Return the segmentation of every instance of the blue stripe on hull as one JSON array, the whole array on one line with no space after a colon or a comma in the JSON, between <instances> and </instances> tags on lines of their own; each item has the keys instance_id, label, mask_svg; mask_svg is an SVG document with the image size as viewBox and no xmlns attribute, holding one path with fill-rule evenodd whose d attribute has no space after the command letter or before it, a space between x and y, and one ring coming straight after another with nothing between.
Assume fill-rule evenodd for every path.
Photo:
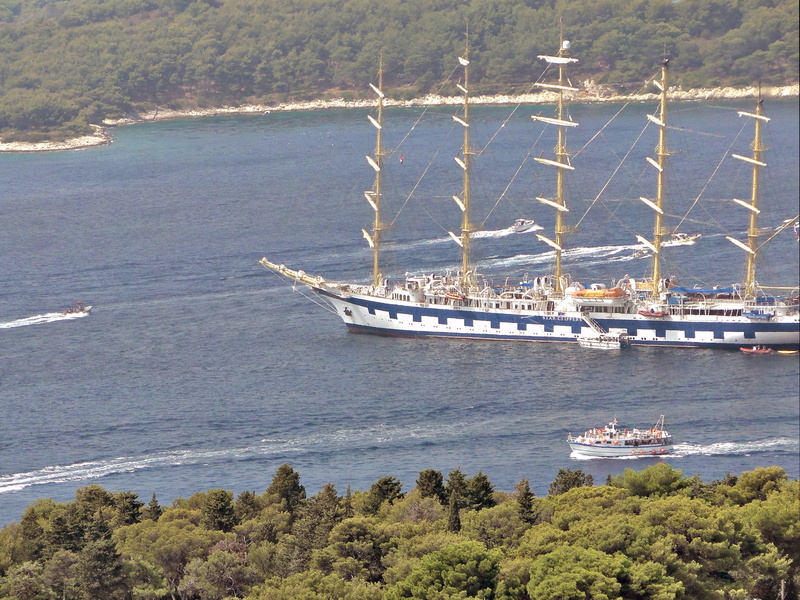
<instances>
[{"instance_id":1,"label":"blue stripe on hull","mask_svg":"<svg viewBox=\"0 0 800 600\"><path fill-rule=\"evenodd\" d=\"M416 331L391 329L346 323L348 330L354 333L377 335L386 337L407 338L438 338L526 342L569 343L577 344L577 340L557 337L525 336L525 337L496 334L487 334L456 332L448 332ZM651 340L640 340L632 339L630 344L640 346L674 347L698 349L712 349L739 350L740 343L703 342L686 340L687 341ZM798 345L785 344L770 346L777 350L798 350Z\"/></svg>"},{"instance_id":2,"label":"blue stripe on hull","mask_svg":"<svg viewBox=\"0 0 800 600\"><path fill-rule=\"evenodd\" d=\"M527 336L523 337L498 334L465 333L459 332L435 332L402 330L382 328L346 323L348 330L357 333L375 334L389 337L412 338L426 337L460 339L490 340L505 341L552 342L557 343L577 343L577 340L573 340L565 338Z\"/></svg>"}]
</instances>

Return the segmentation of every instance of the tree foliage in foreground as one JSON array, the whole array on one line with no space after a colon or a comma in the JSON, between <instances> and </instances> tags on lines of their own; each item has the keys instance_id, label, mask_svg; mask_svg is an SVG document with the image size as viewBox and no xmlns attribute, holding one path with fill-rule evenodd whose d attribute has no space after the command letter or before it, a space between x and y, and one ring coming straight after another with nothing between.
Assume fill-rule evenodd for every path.
<instances>
[{"instance_id":1,"label":"tree foliage in foreground","mask_svg":"<svg viewBox=\"0 0 800 600\"><path fill-rule=\"evenodd\" d=\"M156 106L188 108L335 97L351 98L368 91L367 83L375 81L379 57L382 52L386 87L392 97L408 98L433 92L456 93L455 82L446 83L465 46L465 22L469 22L473 93L527 92L544 68L537 56L554 52L559 48L560 20L579 62L570 68L575 81L590 79L606 84L638 86L655 72L665 55L671 57L675 75L684 87L789 83L798 80L798 4L796 0L405 0L179 0L0 0L0 129L8 139L14 130L32 138L41 129L62 137L78 135L106 118Z\"/></svg>"},{"instance_id":2,"label":"tree foliage in foreground","mask_svg":"<svg viewBox=\"0 0 800 600\"><path fill-rule=\"evenodd\" d=\"M546 497L537 498L524 478L512 493L495 491L483 472L470 477L457 468L446 477L431 468L420 473L416 487L404 494L401 482L391 476L379 479L369 490L340 496L331 483L309 498L296 470L283 464L263 493L243 492L236 499L231 492L216 489L175 500L170 507L160 506L154 494L147 506L132 492L112 493L95 484L78 490L74 502L37 501L25 510L20 521L0 529L0 600L229 600L236 597L251 600L448 600L475 598L490 600L580 600L585 599L646 600L778 598L783 585L785 597L797 597L800 585L800 485L777 467L761 468L707 484L661 463L639 471L629 470L598 487L581 470L560 470Z\"/></svg>"}]
</instances>

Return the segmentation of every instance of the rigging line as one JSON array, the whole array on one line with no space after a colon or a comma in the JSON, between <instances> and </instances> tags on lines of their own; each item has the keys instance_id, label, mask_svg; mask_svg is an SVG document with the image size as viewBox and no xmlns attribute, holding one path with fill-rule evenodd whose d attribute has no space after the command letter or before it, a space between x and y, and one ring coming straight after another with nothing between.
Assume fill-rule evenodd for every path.
<instances>
[{"instance_id":1,"label":"rigging line","mask_svg":"<svg viewBox=\"0 0 800 600\"><path fill-rule=\"evenodd\" d=\"M759 245L758 250L770 242L778 235L790 227L793 226L794 222L800 219L800 214L795 217L787 220L780 226L776 229L774 233L766 239L763 243Z\"/></svg>"},{"instance_id":2,"label":"rigging line","mask_svg":"<svg viewBox=\"0 0 800 600\"><path fill-rule=\"evenodd\" d=\"M480 225L483 228L490 217L499 204L503 199L508 190L513 183L520 172L527 162L534 149L530 149L525 157L511 178L503 191L498 197L494 204L488 212L486 216Z\"/></svg>"},{"instance_id":3,"label":"rigging line","mask_svg":"<svg viewBox=\"0 0 800 600\"><path fill-rule=\"evenodd\" d=\"M648 127L649 121L647 121L634 142L620 161L611 176L603 186L584 213L575 225L577 228L582 222L607 188L618 172L620 170L631 153Z\"/></svg>"},{"instance_id":4,"label":"rigging line","mask_svg":"<svg viewBox=\"0 0 800 600\"><path fill-rule=\"evenodd\" d=\"M542 128L538 137L521 162L516 171L481 223L482 228L503 199L522 169L527 163L531 155L544 134L545 128ZM518 109L522 106L523 102L518 102L510 113L484 147L478 154L482 154L491 144L500 132L511 119ZM528 87L526 94L530 94L536 85L544 79L551 66L549 63L537 80Z\"/></svg>"},{"instance_id":5,"label":"rigging line","mask_svg":"<svg viewBox=\"0 0 800 600\"><path fill-rule=\"evenodd\" d=\"M718 134L707 132L699 131L677 126L669 126L668 124L667 129L679 131L686 133L690 133L698 135L718 138L723 139L727 136Z\"/></svg>"},{"instance_id":6,"label":"rigging line","mask_svg":"<svg viewBox=\"0 0 800 600\"><path fill-rule=\"evenodd\" d=\"M523 101L519 101L514 107L492 136L480 151L476 153L479 156L491 145L500 132L507 124L522 105ZM544 77L550 67L548 64L545 70L535 82L531 84L523 95L527 95L532 93L534 88Z\"/></svg>"},{"instance_id":7,"label":"rigging line","mask_svg":"<svg viewBox=\"0 0 800 600\"><path fill-rule=\"evenodd\" d=\"M509 189L516 179L522 169L528 162L531 155L544 134L545 128L542 128L536 141L529 150L514 174L509 181L503 191L499 196L485 218L481 223L481 227L483 227L499 204L504 198Z\"/></svg>"},{"instance_id":8,"label":"rigging line","mask_svg":"<svg viewBox=\"0 0 800 600\"><path fill-rule=\"evenodd\" d=\"M576 152L573 155L573 157L577 156L587 148L598 136L602 134L605 129L619 116L633 100L628 100L623 105L600 129ZM645 89L649 81L658 75L658 72L652 75L639 89L634 95L637 95Z\"/></svg>"},{"instance_id":9,"label":"rigging line","mask_svg":"<svg viewBox=\"0 0 800 600\"><path fill-rule=\"evenodd\" d=\"M390 223L390 226L394 226L396 221L411 199L414 195L415 192L425 178L427 173L432 167L437 157L449 136L445 136L440 145L436 150L428 164L407 196L403 203L398 210L397 213ZM435 223L444 231L447 231L447 228L441 225L429 212L426 206L421 203L422 208L431 219Z\"/></svg>"},{"instance_id":10,"label":"rigging line","mask_svg":"<svg viewBox=\"0 0 800 600\"><path fill-rule=\"evenodd\" d=\"M390 151L390 154L393 154L398 151L401 147L425 116L427 112L431 107L433 105L426 105L415 122L412 125L395 147Z\"/></svg>"},{"instance_id":11,"label":"rigging line","mask_svg":"<svg viewBox=\"0 0 800 600\"><path fill-rule=\"evenodd\" d=\"M435 105L431 104L425 104L423 109L419 116L403 137L393 149L388 152L388 154L393 154L397 152L422 120L430 109ZM456 65L451 72L439 85L435 93L438 96L445 85L453 76L456 71L462 67Z\"/></svg>"},{"instance_id":12,"label":"rigging line","mask_svg":"<svg viewBox=\"0 0 800 600\"><path fill-rule=\"evenodd\" d=\"M573 158L577 156L587 148L597 137L601 135L604 131L619 115L632 101L629 100L620 108L618 112L613 115L584 145L576 152L573 154Z\"/></svg>"},{"instance_id":13,"label":"rigging line","mask_svg":"<svg viewBox=\"0 0 800 600\"><path fill-rule=\"evenodd\" d=\"M742 127L722 156L720 160L703 187L684 215L679 221L675 229L679 229L690 213L697 204L703 195L730 152L732 147L737 141L748 124L747 119L743 123Z\"/></svg>"},{"instance_id":14,"label":"rigging line","mask_svg":"<svg viewBox=\"0 0 800 600\"><path fill-rule=\"evenodd\" d=\"M295 281L291 282L286 277L274 272L272 272L276 277L287 285L292 288L293 291L298 293L309 301L326 310L334 314L339 314L333 308L313 297L309 296L301 290L296 289L299 282Z\"/></svg>"}]
</instances>

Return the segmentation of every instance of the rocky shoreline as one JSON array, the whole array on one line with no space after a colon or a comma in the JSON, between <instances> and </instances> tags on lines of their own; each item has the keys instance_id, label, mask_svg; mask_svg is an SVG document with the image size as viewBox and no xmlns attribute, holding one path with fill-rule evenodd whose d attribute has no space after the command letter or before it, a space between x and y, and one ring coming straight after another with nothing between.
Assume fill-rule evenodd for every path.
<instances>
[{"instance_id":1,"label":"rocky shoreline","mask_svg":"<svg viewBox=\"0 0 800 600\"><path fill-rule=\"evenodd\" d=\"M0 152L38 152L80 149L108 144L113 142L109 130L115 126L152 121L239 114L265 114L280 112L351 108L368 108L375 105L373 100L348 101L337 99L279 104L274 106L254 105L188 110L174 110L161 108L145 113L133 115L122 119L105 121L103 127L95 126L95 134L58 142L27 143L23 142L0 142ZM686 90L672 88L667 92L671 101L682 101L727 100L745 98L755 98L758 94L757 87L737 88L719 88ZM626 95L619 95L604 87L589 81L584 83L580 92L572 94L570 102L589 103L649 102L658 99L654 93ZM505 105L547 103L556 101L556 94L552 92L542 92L537 94L481 96L471 97L471 103ZM387 99L384 104L388 107L411 107L461 104L461 98L431 95L421 98L405 101ZM800 85L795 84L786 86L763 88L760 93L766 98L790 98L800 96Z\"/></svg>"}]
</instances>

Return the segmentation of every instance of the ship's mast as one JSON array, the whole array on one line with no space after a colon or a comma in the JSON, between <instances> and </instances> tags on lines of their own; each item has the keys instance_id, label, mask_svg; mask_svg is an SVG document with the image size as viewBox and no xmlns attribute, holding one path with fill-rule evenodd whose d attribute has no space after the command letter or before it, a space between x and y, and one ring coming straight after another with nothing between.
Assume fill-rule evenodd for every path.
<instances>
[{"instance_id":1,"label":"ship's mast","mask_svg":"<svg viewBox=\"0 0 800 600\"><path fill-rule=\"evenodd\" d=\"M555 262L555 292L563 292L561 283L562 275L562 259L564 228L564 216L563 211L557 209L555 224L555 243L560 248L556 251ZM566 135L564 126L558 125L558 131L556 153L557 161L561 164L567 164L568 160L566 145ZM556 201L559 206L565 206L564 189L564 169L559 167L556 171ZM565 121L564 96L564 89L559 89L558 93L559 97L557 117L560 121ZM558 85L563 87L566 83L565 76L565 64L558 64L559 80ZM564 57L566 50L562 42L558 57Z\"/></svg>"},{"instance_id":2,"label":"ship's mast","mask_svg":"<svg viewBox=\"0 0 800 600\"><path fill-rule=\"evenodd\" d=\"M748 252L746 269L745 290L747 296L754 296L756 292L756 285L755 274L758 251L758 240L759 234L757 224L757 218L760 211L758 207L759 183L760 168L767 166L761 159L762 153L767 149L761 145L761 130L764 122L768 122L769 118L763 115L763 100L759 95L755 113L739 111L738 115L754 118L754 139L751 146L752 158L735 154L731 156L752 165L752 176L751 197L749 203L742 200L734 199L735 202L750 210L748 233L748 241L746 245L728 236L727 239Z\"/></svg>"},{"instance_id":3,"label":"ship's mast","mask_svg":"<svg viewBox=\"0 0 800 600\"><path fill-rule=\"evenodd\" d=\"M657 150L657 185L656 206L660 209L656 211L654 228L653 241L654 250L653 255L653 294L657 295L660 289L661 269L660 251L662 243L663 231L664 174L668 152L666 144L667 102L667 84L668 60L664 60L661 67L660 96L660 111L659 138Z\"/></svg>"},{"instance_id":4,"label":"ship's mast","mask_svg":"<svg viewBox=\"0 0 800 600\"><path fill-rule=\"evenodd\" d=\"M762 106L763 101L759 98L756 107L756 117L754 123L754 139L752 147L752 166L751 209L748 232L748 245L749 249L747 261L746 282L746 291L748 295L754 296L756 292L755 272L756 268L758 233L757 227L759 175L761 166L767 166L761 160L761 156L764 149L761 144Z\"/></svg>"},{"instance_id":5,"label":"ship's mast","mask_svg":"<svg viewBox=\"0 0 800 600\"><path fill-rule=\"evenodd\" d=\"M371 236L366 230L362 230L363 234L373 251L373 286L380 286L382 282L382 275L380 265L381 235L384 228L381 217L382 183L381 179L384 155L382 138L384 95L382 88L383 71L382 66L382 54L379 63L378 86L370 84L377 97L377 119L368 114L370 121L376 129L376 144L374 155L365 157L375 172L375 179L372 190L366 191L364 195L375 211L373 226Z\"/></svg>"},{"instance_id":6,"label":"ship's mast","mask_svg":"<svg viewBox=\"0 0 800 600\"><path fill-rule=\"evenodd\" d=\"M656 200L652 201L643 197L639 199L655 211L655 218L652 241L637 235L637 239L652 251L653 255L652 270L652 295L657 296L661 288L661 262L660 255L664 233L663 222L664 209L663 211L666 160L669 155L666 143L667 115L667 79L669 59L665 59L662 64L660 81L654 81L660 92L659 116L647 114L648 119L659 127L658 145L656 149L657 161L647 156L647 161L657 170Z\"/></svg>"},{"instance_id":7,"label":"ship's mast","mask_svg":"<svg viewBox=\"0 0 800 600\"><path fill-rule=\"evenodd\" d=\"M563 292L562 275L562 259L564 234L570 231L564 223L564 213L569 211L566 205L564 189L564 170L575 170L569 163L569 156L566 145L566 127L574 127L579 124L567 119L565 103L565 92L574 92L578 89L568 85L568 79L566 73L566 65L578 60L567 56L570 45L568 41L562 40L557 56L540 55L539 58L549 63L558 65L558 84L538 84L539 86L558 91L557 119L538 116L532 116L533 119L556 125L558 131L555 151L556 161L535 157L536 162L556 167L556 193L554 201L543 198L536 198L541 202L556 208L556 214L554 234L555 239L551 240L545 236L537 234L539 239L555 249L555 277L554 288L556 292Z\"/></svg>"},{"instance_id":8,"label":"ship's mast","mask_svg":"<svg viewBox=\"0 0 800 600\"><path fill-rule=\"evenodd\" d=\"M465 287L471 287L474 283L475 278L470 265L470 250L471 234L477 229L471 221L470 206L470 189L471 157L474 153L470 147L469 123L469 44L467 43L464 57L459 57L459 62L464 68L464 85L457 84L463 96L463 113L461 117L453 116L453 120L463 126L463 145L461 157L454 158L463 171L463 188L461 197L453 196L462 213L461 236L456 236L451 231L450 236L462 247L462 265L461 269L462 281Z\"/></svg>"}]
</instances>

